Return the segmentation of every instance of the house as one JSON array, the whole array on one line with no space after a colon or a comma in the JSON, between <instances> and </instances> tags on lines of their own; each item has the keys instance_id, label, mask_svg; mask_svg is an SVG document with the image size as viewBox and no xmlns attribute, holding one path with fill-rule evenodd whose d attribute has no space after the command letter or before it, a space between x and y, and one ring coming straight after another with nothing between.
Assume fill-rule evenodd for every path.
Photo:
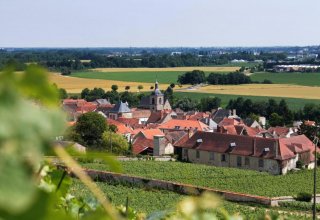
<instances>
[{"instance_id":1,"label":"house","mask_svg":"<svg viewBox=\"0 0 320 220\"><path fill-rule=\"evenodd\" d=\"M187 132L181 131L176 131L165 134L160 130L158 129L141 129L135 136L132 143L132 149L134 154L146 154L150 155L159 156L173 154L174 152L174 144L187 134Z\"/></svg>"},{"instance_id":2,"label":"house","mask_svg":"<svg viewBox=\"0 0 320 220\"><path fill-rule=\"evenodd\" d=\"M120 117L127 118L132 118L132 114L131 110L128 105L127 103L122 103L124 102L120 101L110 110L109 110L108 114L108 118L110 118L116 120Z\"/></svg>"},{"instance_id":3,"label":"house","mask_svg":"<svg viewBox=\"0 0 320 220\"><path fill-rule=\"evenodd\" d=\"M134 132L132 128L131 127L124 124L120 122L109 118L109 119L106 120L109 125L113 125L117 127L117 129L116 133L121 135L125 137L128 142L130 142L132 137L132 135Z\"/></svg>"},{"instance_id":4,"label":"house","mask_svg":"<svg viewBox=\"0 0 320 220\"><path fill-rule=\"evenodd\" d=\"M164 94L161 93L158 82L156 81L155 83L154 90L151 94L151 95L143 97L140 102L139 108L144 109L149 109L152 111L153 111L172 110L171 106L168 100L166 98L165 100Z\"/></svg>"},{"instance_id":5,"label":"house","mask_svg":"<svg viewBox=\"0 0 320 220\"><path fill-rule=\"evenodd\" d=\"M313 153L314 151L314 145L306 136L302 135L286 138L266 138L235 135L199 131L189 138L185 138L175 143L175 154L178 154L180 160L196 163L225 167L232 167L244 169L248 169L267 172L273 174L285 174L290 170L296 168L297 161L301 161L306 168L313 168L315 158Z\"/></svg>"},{"instance_id":6,"label":"house","mask_svg":"<svg viewBox=\"0 0 320 220\"><path fill-rule=\"evenodd\" d=\"M153 154L154 142L154 136L164 136L164 134L161 130L157 129L140 129L136 135L134 137L132 141L132 152L135 154L151 155ZM172 147L172 151L173 153L173 149Z\"/></svg>"},{"instance_id":7,"label":"house","mask_svg":"<svg viewBox=\"0 0 320 220\"><path fill-rule=\"evenodd\" d=\"M79 116L83 114L88 112L92 112L96 110L97 108L97 104L89 102L83 99L64 99L62 103L62 109L67 113L69 122L70 121L76 121Z\"/></svg>"}]
</instances>

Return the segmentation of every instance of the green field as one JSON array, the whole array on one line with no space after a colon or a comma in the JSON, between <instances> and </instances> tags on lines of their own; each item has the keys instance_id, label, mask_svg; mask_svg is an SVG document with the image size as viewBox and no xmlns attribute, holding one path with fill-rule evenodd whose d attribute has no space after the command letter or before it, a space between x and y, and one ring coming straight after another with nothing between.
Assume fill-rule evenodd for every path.
<instances>
[{"instance_id":1,"label":"green field","mask_svg":"<svg viewBox=\"0 0 320 220\"><path fill-rule=\"evenodd\" d=\"M144 72L143 71L139 72L103 72L89 71L85 71L83 72L78 72L72 73L72 76L75 77L93 79L115 80L119 81L134 82L140 82L153 83L157 80L161 83L165 84L166 83L177 83L178 76L183 74L187 71L160 71L152 72L148 71ZM207 75L210 72L206 72Z\"/></svg>"},{"instance_id":2,"label":"green field","mask_svg":"<svg viewBox=\"0 0 320 220\"><path fill-rule=\"evenodd\" d=\"M295 72L291 73L269 73L266 72L262 73L256 73L250 76L253 81L257 81L261 82L265 79L271 80L273 83L280 84L292 84L310 86L320 86L320 73L299 73Z\"/></svg>"},{"instance_id":3,"label":"green field","mask_svg":"<svg viewBox=\"0 0 320 220\"><path fill-rule=\"evenodd\" d=\"M155 215L166 212L166 213L171 212L175 209L177 203L187 197L176 193L161 190L147 190L140 188L134 188L126 186L120 185L111 185L104 183L97 183L98 185L113 204L117 206L121 205L125 205L127 197L129 198L129 206L135 210L139 213L144 213L148 215L152 214ZM221 206L229 213L233 215L240 214L247 217L244 219L256 219L259 217L264 216L266 208L262 206L247 204L234 203L225 201L221 201ZM79 198L90 198L93 196L86 187L78 180L74 180L70 190L71 194ZM310 218L308 218L299 216L291 219L297 219L301 220ZM272 213L276 213L278 209L272 208Z\"/></svg>"},{"instance_id":4,"label":"green field","mask_svg":"<svg viewBox=\"0 0 320 220\"><path fill-rule=\"evenodd\" d=\"M131 161L129 162L121 162L124 172L124 173L151 178L178 182L213 188L222 190L226 190L250 194L270 197L281 196L295 196L300 192L305 192L312 193L313 170L306 170L294 173L290 173L286 175L280 175L276 176L265 173L248 170L230 168L226 168L179 162L166 162L144 161ZM84 164L85 167L101 170L108 170L108 166L101 164ZM316 181L320 181L320 175ZM320 186L319 184L317 190L320 190Z\"/></svg>"},{"instance_id":5,"label":"green field","mask_svg":"<svg viewBox=\"0 0 320 220\"><path fill-rule=\"evenodd\" d=\"M281 99L285 99L288 105L291 110L298 110L303 108L305 104L313 103L316 104L320 104L320 100L310 99L289 98L273 97L257 96L253 96L233 95L216 94L208 93L204 93L184 92L174 92L174 96L180 99L180 98L187 97L196 100L200 100L201 98L208 97L219 97L221 100L221 105L222 107L226 107L230 99L236 99L239 97L241 97L245 99L249 98L253 101L266 101L271 98L279 102Z\"/></svg>"}]
</instances>

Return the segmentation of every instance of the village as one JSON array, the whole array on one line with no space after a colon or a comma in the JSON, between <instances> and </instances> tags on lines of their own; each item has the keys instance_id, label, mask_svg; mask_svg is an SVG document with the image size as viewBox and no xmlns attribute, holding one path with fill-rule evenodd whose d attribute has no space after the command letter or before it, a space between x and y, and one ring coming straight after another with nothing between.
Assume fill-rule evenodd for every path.
<instances>
[{"instance_id":1,"label":"village","mask_svg":"<svg viewBox=\"0 0 320 220\"><path fill-rule=\"evenodd\" d=\"M68 115L68 125L73 127L77 122L77 118L88 112L95 112L105 118L105 122L116 127L115 132L123 137L131 146L131 153L136 156L145 155L157 157L166 156L174 156L181 161L224 167L230 167L260 171L276 175L303 168L313 169L315 164L314 143L303 134L299 134L299 125L316 126L314 121L295 122L293 127L266 127L266 117L259 117L259 121L249 118L240 119L235 109L213 109L209 112L190 111L186 112L178 108L172 109L170 103L160 90L158 82L156 82L152 93L142 98L138 108L130 108L130 103L120 101L116 104L112 104L106 99L98 99L89 103L83 99L64 99L61 106Z\"/></svg>"}]
</instances>

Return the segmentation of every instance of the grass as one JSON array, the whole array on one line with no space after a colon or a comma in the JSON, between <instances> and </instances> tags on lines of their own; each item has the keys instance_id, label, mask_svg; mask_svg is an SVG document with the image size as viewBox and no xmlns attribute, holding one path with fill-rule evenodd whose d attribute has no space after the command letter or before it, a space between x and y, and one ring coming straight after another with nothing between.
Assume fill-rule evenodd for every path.
<instances>
[{"instance_id":1,"label":"grass","mask_svg":"<svg viewBox=\"0 0 320 220\"><path fill-rule=\"evenodd\" d=\"M253 81L257 81L261 82L265 79L269 79L270 80L274 83L281 84L291 84L309 86L320 86L320 73L300 73L296 72L290 73L268 73L264 72L262 73L256 73L250 76Z\"/></svg>"},{"instance_id":2,"label":"grass","mask_svg":"<svg viewBox=\"0 0 320 220\"><path fill-rule=\"evenodd\" d=\"M120 162L125 173L150 178L165 180L213 188L222 190L226 190L250 194L270 197L281 196L295 196L300 192L305 192L312 193L313 170L304 170L299 172L276 176L264 173L248 170L218 167L187 163L175 162L138 161L130 161L128 162ZM101 170L108 170L107 166L103 164L84 164L85 167ZM319 175L317 181L320 181L320 177ZM320 185L318 185L318 190L320 190Z\"/></svg>"},{"instance_id":3,"label":"grass","mask_svg":"<svg viewBox=\"0 0 320 220\"><path fill-rule=\"evenodd\" d=\"M320 104L320 100L307 99L291 98L272 97L258 96L253 96L235 95L217 94L209 93L205 93L187 92L189 93L183 92L176 92L175 91L174 96L180 99L184 97L186 97L190 98L194 100L200 100L201 98L208 97L219 97L221 100L221 106L223 107L227 106L228 103L230 99L236 99L239 97L241 97L245 99L249 98L253 101L266 101L270 98L274 99L279 102L281 99L285 99L290 109L294 110L298 110L304 107L305 104L311 103Z\"/></svg>"},{"instance_id":4,"label":"grass","mask_svg":"<svg viewBox=\"0 0 320 220\"><path fill-rule=\"evenodd\" d=\"M129 197L129 206L135 210L140 213L144 213L147 215L164 212L162 211L169 212L175 210L176 204L183 199L187 197L176 193L160 190L148 190L140 188L134 188L126 186L120 185L111 185L104 183L97 183L98 185L103 191L113 204L117 206L121 205L125 205L127 197ZM246 219L257 219L258 216L263 216L266 211L266 207L260 206L247 204L235 203L224 201L219 204L228 212L233 215L240 214L246 216ZM70 191L71 194L79 198L90 198L93 196L86 187L78 180L74 179ZM278 211L276 209L272 209L273 214ZM305 219L309 219L304 217L299 217L300 220Z\"/></svg>"}]
</instances>

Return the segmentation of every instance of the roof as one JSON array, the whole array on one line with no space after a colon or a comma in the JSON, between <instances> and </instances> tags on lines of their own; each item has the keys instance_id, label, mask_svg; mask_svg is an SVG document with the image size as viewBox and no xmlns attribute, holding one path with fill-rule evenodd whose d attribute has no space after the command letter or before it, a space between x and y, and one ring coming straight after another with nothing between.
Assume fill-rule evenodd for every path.
<instances>
[{"instance_id":1,"label":"roof","mask_svg":"<svg viewBox=\"0 0 320 220\"><path fill-rule=\"evenodd\" d=\"M229 116L229 110L223 109L220 109L216 110L213 114L212 118L216 123L220 123L220 120L221 122L224 118Z\"/></svg>"},{"instance_id":2,"label":"roof","mask_svg":"<svg viewBox=\"0 0 320 220\"><path fill-rule=\"evenodd\" d=\"M116 121L112 119L107 119L107 123L111 125L115 125L117 128L118 129L116 133L121 134L130 134L128 133L132 134L133 132L133 130L129 127L128 127L124 124L120 122Z\"/></svg>"},{"instance_id":3,"label":"roof","mask_svg":"<svg viewBox=\"0 0 320 220\"><path fill-rule=\"evenodd\" d=\"M211 129L207 125L199 121L187 120L172 119L168 121L159 126L159 129L176 130L189 130L189 129L201 131L208 131Z\"/></svg>"},{"instance_id":4,"label":"roof","mask_svg":"<svg viewBox=\"0 0 320 220\"><path fill-rule=\"evenodd\" d=\"M307 120L308 121L304 121L304 125L311 126L315 126L316 124L316 122L315 121L311 121Z\"/></svg>"},{"instance_id":5,"label":"roof","mask_svg":"<svg viewBox=\"0 0 320 220\"><path fill-rule=\"evenodd\" d=\"M175 143L181 139L181 138L187 134L188 134L187 132L183 131L171 131L173 132L168 132L165 136L165 137L169 142L174 144Z\"/></svg>"},{"instance_id":6,"label":"roof","mask_svg":"<svg viewBox=\"0 0 320 220\"><path fill-rule=\"evenodd\" d=\"M273 139L275 138L266 138L245 136L216 133L198 131L190 138L185 140L184 142L180 141L174 145L177 147L190 148L199 150L216 152L221 153L227 153L245 156L250 156L271 159L281 160L285 160L290 159L296 156L295 153L300 153L298 152L294 152L298 149L302 149L300 152L312 152L313 148L312 142L308 138L303 135L287 138ZM231 147L231 143L235 143L235 147ZM199 145L198 140L202 139ZM264 150L268 148L268 151Z\"/></svg>"},{"instance_id":7,"label":"roof","mask_svg":"<svg viewBox=\"0 0 320 220\"><path fill-rule=\"evenodd\" d=\"M96 99L95 102L99 105L109 105L112 104L108 101L110 100L104 99Z\"/></svg>"},{"instance_id":8,"label":"roof","mask_svg":"<svg viewBox=\"0 0 320 220\"><path fill-rule=\"evenodd\" d=\"M157 135L164 135L164 133L159 129L140 129L140 130L137 134L141 132L145 138L150 139L154 140L153 139L153 137Z\"/></svg>"},{"instance_id":9,"label":"roof","mask_svg":"<svg viewBox=\"0 0 320 220\"><path fill-rule=\"evenodd\" d=\"M274 134L274 133L278 136L284 136L288 134L290 130L291 129L287 127L283 127L277 126L275 127L271 127L267 130L272 134Z\"/></svg>"},{"instance_id":10,"label":"roof","mask_svg":"<svg viewBox=\"0 0 320 220\"><path fill-rule=\"evenodd\" d=\"M139 110L132 111L132 117L135 118L149 118L151 114L151 110L145 110L137 109Z\"/></svg>"},{"instance_id":11,"label":"roof","mask_svg":"<svg viewBox=\"0 0 320 220\"><path fill-rule=\"evenodd\" d=\"M118 102L110 111L110 112L115 113L126 113L131 112L131 111L127 104L122 102L122 101Z\"/></svg>"},{"instance_id":12,"label":"roof","mask_svg":"<svg viewBox=\"0 0 320 220\"><path fill-rule=\"evenodd\" d=\"M224 118L224 119L220 121L219 126L224 126L235 125L239 125L240 123L239 121L233 118Z\"/></svg>"},{"instance_id":13,"label":"roof","mask_svg":"<svg viewBox=\"0 0 320 220\"><path fill-rule=\"evenodd\" d=\"M143 137L137 137L139 138L135 139L132 145L132 152L135 154L139 154L148 149L149 148L153 149L154 147L154 143L153 139L147 139Z\"/></svg>"},{"instance_id":14,"label":"roof","mask_svg":"<svg viewBox=\"0 0 320 220\"><path fill-rule=\"evenodd\" d=\"M117 121L122 123L133 128L138 127L139 127L139 119L135 118L127 118L119 117L117 120Z\"/></svg>"}]
</instances>

